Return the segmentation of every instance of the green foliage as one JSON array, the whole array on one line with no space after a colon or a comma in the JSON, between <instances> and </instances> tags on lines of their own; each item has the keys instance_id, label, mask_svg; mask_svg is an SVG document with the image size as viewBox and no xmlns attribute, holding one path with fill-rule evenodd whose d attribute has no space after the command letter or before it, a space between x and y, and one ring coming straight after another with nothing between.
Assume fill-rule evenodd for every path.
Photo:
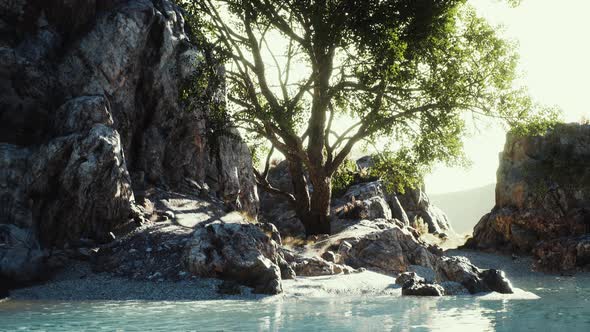
<instances>
[{"instance_id":1,"label":"green foliage","mask_svg":"<svg viewBox=\"0 0 590 332\"><path fill-rule=\"evenodd\" d=\"M554 128L561 120L561 114L560 109L548 107L538 107L539 111L534 113L525 121L516 121L511 124L511 133L517 137L532 136L538 136L543 135Z\"/></svg>"},{"instance_id":2,"label":"green foliage","mask_svg":"<svg viewBox=\"0 0 590 332\"><path fill-rule=\"evenodd\" d=\"M347 158L339 167L334 173L332 177L332 194L338 196L342 194L352 185L353 185L358 177L356 162Z\"/></svg>"},{"instance_id":3,"label":"green foliage","mask_svg":"<svg viewBox=\"0 0 590 332\"><path fill-rule=\"evenodd\" d=\"M389 151L382 152L373 156L375 166L370 168L370 174L381 179L387 192L393 193L395 192L403 194L406 188L416 188L420 186L426 173L429 168L423 163L418 161L418 157L409 150L404 149L395 152Z\"/></svg>"},{"instance_id":4,"label":"green foliage","mask_svg":"<svg viewBox=\"0 0 590 332\"><path fill-rule=\"evenodd\" d=\"M184 10L186 22L191 39L191 44L186 47L194 47L199 51L192 60L193 73L187 78L182 81L179 90L179 102L184 111L195 114L203 114L207 122L207 130L205 135L209 143L210 152L214 154L219 148L218 144L220 136L235 138L239 138L231 129L231 117L227 109L225 102L220 94L224 90L225 79L220 69L224 60L220 55L218 48L208 41L205 31L210 28L202 18L198 6L192 2L183 0L177 0L177 4Z\"/></svg>"}]
</instances>

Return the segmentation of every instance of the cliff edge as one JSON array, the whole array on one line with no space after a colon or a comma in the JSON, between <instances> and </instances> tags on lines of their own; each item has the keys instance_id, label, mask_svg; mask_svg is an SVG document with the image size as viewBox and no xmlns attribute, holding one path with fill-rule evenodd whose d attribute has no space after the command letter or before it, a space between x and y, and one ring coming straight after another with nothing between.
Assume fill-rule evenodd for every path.
<instances>
[{"instance_id":1,"label":"cliff edge","mask_svg":"<svg viewBox=\"0 0 590 332\"><path fill-rule=\"evenodd\" d=\"M568 124L560 124L542 136L519 137L512 134L508 134L504 150L500 156L500 165L497 173L496 196L496 204L491 212L482 217L474 229L473 237L465 246L485 250L494 250L532 254L537 258L536 267L546 271L566 271L585 268L590 260L590 125Z\"/></svg>"}]
</instances>

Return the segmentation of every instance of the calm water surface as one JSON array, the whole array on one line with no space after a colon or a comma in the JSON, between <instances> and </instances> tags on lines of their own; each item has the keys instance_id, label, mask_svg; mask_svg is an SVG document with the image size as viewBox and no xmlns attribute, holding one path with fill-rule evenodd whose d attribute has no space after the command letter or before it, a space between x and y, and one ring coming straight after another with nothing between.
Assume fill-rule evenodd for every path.
<instances>
[{"instance_id":1,"label":"calm water surface","mask_svg":"<svg viewBox=\"0 0 590 332\"><path fill-rule=\"evenodd\" d=\"M290 298L268 298L261 300L228 300L181 302L155 302L135 301L113 302L34 302L12 301L0 303L0 331L76 331L80 330L95 331L147 331L158 330L185 331L399 331L590 331L590 276L572 277L535 276L528 278L513 278L514 284L541 297L537 300L488 299L468 296L462 297L426 298L370 297Z\"/></svg>"}]
</instances>

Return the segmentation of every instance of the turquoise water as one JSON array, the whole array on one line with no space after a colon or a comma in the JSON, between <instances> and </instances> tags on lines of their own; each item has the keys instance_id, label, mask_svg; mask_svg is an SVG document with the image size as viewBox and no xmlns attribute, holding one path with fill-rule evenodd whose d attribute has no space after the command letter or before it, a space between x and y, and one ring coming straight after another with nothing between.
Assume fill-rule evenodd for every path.
<instances>
[{"instance_id":1,"label":"turquoise water","mask_svg":"<svg viewBox=\"0 0 590 332\"><path fill-rule=\"evenodd\" d=\"M529 278L513 278L514 285L541 296L536 300L520 300L492 299L479 297L407 298L378 296L313 298L266 298L262 300L228 300L181 302L155 302L135 301L113 302L36 302L8 301L0 304L0 330L49 331L111 331L115 330L136 331L166 330L175 331L360 331L495 331L590 331L590 280L589 276L577 277L534 276Z\"/></svg>"}]
</instances>

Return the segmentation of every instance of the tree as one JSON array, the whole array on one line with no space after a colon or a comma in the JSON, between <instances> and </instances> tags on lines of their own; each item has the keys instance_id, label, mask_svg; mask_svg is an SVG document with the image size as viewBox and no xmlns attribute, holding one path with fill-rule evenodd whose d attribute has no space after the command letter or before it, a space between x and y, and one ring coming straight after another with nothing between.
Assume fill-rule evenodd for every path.
<instances>
[{"instance_id":1,"label":"tree","mask_svg":"<svg viewBox=\"0 0 590 332\"><path fill-rule=\"evenodd\" d=\"M500 118L510 125L524 124L539 114L523 89L513 88L517 58L512 44L504 40L462 0L201 0L184 2L185 9L194 16L205 14L204 20L211 28L212 40L227 61L226 74L231 117L240 127L265 139L286 158L293 183L293 192L282 192L267 182L270 154L263 171L255 171L260 188L285 197L292 203L308 234L330 233L331 178L357 143L385 137L393 141L391 159L425 166L436 161L454 162L461 155L466 113ZM336 128L337 118L352 119L346 128ZM282 55L276 52L278 40L283 47ZM292 71L295 66L299 67L297 75Z\"/></svg>"}]
</instances>

